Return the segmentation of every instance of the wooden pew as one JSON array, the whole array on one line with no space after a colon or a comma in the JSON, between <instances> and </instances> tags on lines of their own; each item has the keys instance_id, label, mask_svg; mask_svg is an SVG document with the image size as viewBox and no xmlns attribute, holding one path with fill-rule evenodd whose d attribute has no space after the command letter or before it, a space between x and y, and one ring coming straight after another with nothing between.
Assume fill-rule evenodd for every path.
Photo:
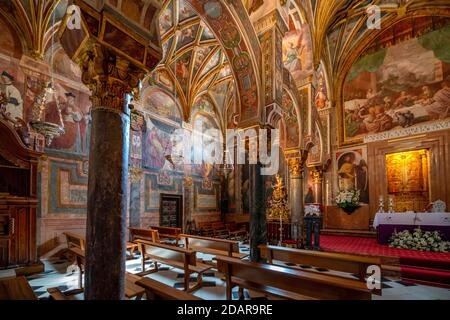
<instances>
[{"instance_id":1,"label":"wooden pew","mask_svg":"<svg viewBox=\"0 0 450 320\"><path fill-rule=\"evenodd\" d=\"M190 292L199 289L202 285L202 274L213 267L196 261L196 253L195 251L164 244L139 239L135 241L139 244L139 249L141 253L141 258L142 272L138 275L144 275L159 271L157 262L172 266L184 270L184 290ZM191 273L198 273L197 282L191 289L189 286L189 281ZM155 262L155 266L152 270L145 271L145 260L151 260Z\"/></svg>"},{"instance_id":2,"label":"wooden pew","mask_svg":"<svg viewBox=\"0 0 450 320\"><path fill-rule=\"evenodd\" d=\"M239 245L237 241L200 236L184 234L180 234L180 238L184 240L185 248L204 253L209 254L216 256L226 256L233 257L241 259L249 255L245 254L239 252Z\"/></svg>"},{"instance_id":3,"label":"wooden pew","mask_svg":"<svg viewBox=\"0 0 450 320\"><path fill-rule=\"evenodd\" d=\"M70 232L64 232L63 234L65 235L67 243L68 248L78 248L82 250L85 250L85 236L83 235L78 234Z\"/></svg>"},{"instance_id":4,"label":"wooden pew","mask_svg":"<svg viewBox=\"0 0 450 320\"><path fill-rule=\"evenodd\" d=\"M371 265L375 265L381 268L382 261L380 257L374 257L345 254L328 252L324 252L305 250L267 245L260 245L261 257L267 259L268 264L273 264L273 260L303 265L308 265L321 268L350 273L359 275L359 281L366 282L365 278L367 274L367 267Z\"/></svg>"},{"instance_id":5,"label":"wooden pew","mask_svg":"<svg viewBox=\"0 0 450 320\"><path fill-rule=\"evenodd\" d=\"M126 274L125 291L125 297L128 299L136 298L136 300L141 300L145 292L145 288L136 284L137 281L141 279L141 278L132 274L127 272ZM84 288L78 289L70 290L62 292L59 288L55 287L53 288L48 288L47 291L49 292L50 296L53 300L83 300L84 297L81 297L80 294L84 293Z\"/></svg>"},{"instance_id":6,"label":"wooden pew","mask_svg":"<svg viewBox=\"0 0 450 320\"><path fill-rule=\"evenodd\" d=\"M146 290L146 296L147 300L203 300L198 297L183 291L177 289L152 279L141 277L135 284L142 287Z\"/></svg>"},{"instance_id":7,"label":"wooden pew","mask_svg":"<svg viewBox=\"0 0 450 320\"><path fill-rule=\"evenodd\" d=\"M20 276L20 277L0 279L0 301L7 300L38 300L26 278L24 276Z\"/></svg>"},{"instance_id":8,"label":"wooden pew","mask_svg":"<svg viewBox=\"0 0 450 320\"><path fill-rule=\"evenodd\" d=\"M136 300L140 300L145 292L142 288L135 285L135 282L139 280L139 277L128 272L126 272L125 279L125 294L126 298L130 299L136 297ZM72 248L68 250L76 256L77 265L79 269L79 276L78 281L79 285L79 289L83 289L83 278L85 262L85 252L77 248ZM54 292L56 290L51 290Z\"/></svg>"},{"instance_id":9,"label":"wooden pew","mask_svg":"<svg viewBox=\"0 0 450 320\"><path fill-rule=\"evenodd\" d=\"M330 300L371 300L371 292L362 282L355 280L335 277L298 270L271 265L239 260L234 258L224 257L217 257L218 270L225 274L227 299L232 299L232 288L236 286L240 286L240 295L242 295L242 289L245 288L265 293L279 298L299 300L319 299Z\"/></svg>"},{"instance_id":10,"label":"wooden pew","mask_svg":"<svg viewBox=\"0 0 450 320\"><path fill-rule=\"evenodd\" d=\"M135 228L129 228L129 231L131 236L132 242L136 242L134 241L138 239L146 240L154 242L160 242L159 234L158 230L147 229Z\"/></svg>"},{"instance_id":11,"label":"wooden pew","mask_svg":"<svg viewBox=\"0 0 450 320\"><path fill-rule=\"evenodd\" d=\"M157 230L161 239L173 239L176 241L175 245L178 245L179 238L179 234L181 234L181 228L170 227L158 226L150 226L148 227L152 230Z\"/></svg>"}]
</instances>

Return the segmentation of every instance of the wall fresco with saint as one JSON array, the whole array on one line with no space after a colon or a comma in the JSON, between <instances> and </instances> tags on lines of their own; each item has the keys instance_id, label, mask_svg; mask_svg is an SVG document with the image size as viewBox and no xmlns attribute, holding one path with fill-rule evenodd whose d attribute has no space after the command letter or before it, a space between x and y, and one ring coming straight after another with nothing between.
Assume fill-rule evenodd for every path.
<instances>
[{"instance_id":1,"label":"wall fresco with saint","mask_svg":"<svg viewBox=\"0 0 450 320\"><path fill-rule=\"evenodd\" d=\"M351 190L356 189L360 191L360 202L365 203L369 203L369 193L367 155L367 151L365 147L360 147L360 148L337 150L335 157L335 171L337 174L337 190Z\"/></svg>"},{"instance_id":2,"label":"wall fresco with saint","mask_svg":"<svg viewBox=\"0 0 450 320\"><path fill-rule=\"evenodd\" d=\"M344 106L343 111L344 137L346 141L362 138L366 135L413 126L450 117L450 41L450 27L447 20L447 25L430 32L425 32L415 37L408 37L397 41L396 45L390 45L393 40L390 34L380 37L382 47L362 56L352 67L346 81L344 88ZM401 27L406 30L400 34L408 34L409 29L421 32L407 25Z\"/></svg>"},{"instance_id":3,"label":"wall fresco with saint","mask_svg":"<svg viewBox=\"0 0 450 320\"><path fill-rule=\"evenodd\" d=\"M301 29L287 32L283 40L282 48L283 54L283 62L284 66L292 75L295 81L298 82L313 71L313 61L311 37L308 24L303 24Z\"/></svg>"}]
</instances>

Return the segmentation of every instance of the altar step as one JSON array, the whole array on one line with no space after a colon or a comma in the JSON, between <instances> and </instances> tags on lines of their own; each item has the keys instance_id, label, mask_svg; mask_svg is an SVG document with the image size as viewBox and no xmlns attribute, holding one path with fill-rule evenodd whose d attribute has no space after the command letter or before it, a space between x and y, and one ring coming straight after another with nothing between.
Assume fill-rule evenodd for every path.
<instances>
[{"instance_id":1,"label":"altar step","mask_svg":"<svg viewBox=\"0 0 450 320\"><path fill-rule=\"evenodd\" d=\"M376 238L376 233L375 231L363 230L351 230L335 229L331 229L327 228L325 229L321 229L321 235L327 235L348 236L361 237L372 238Z\"/></svg>"},{"instance_id":2,"label":"altar step","mask_svg":"<svg viewBox=\"0 0 450 320\"><path fill-rule=\"evenodd\" d=\"M402 278L403 281L427 285L448 288L450 288L450 264L444 265L442 263L439 265L433 265L433 267L423 267L415 265L382 265L383 274L386 276L394 276ZM434 261L430 263L437 263ZM443 267L442 269L438 267Z\"/></svg>"}]
</instances>

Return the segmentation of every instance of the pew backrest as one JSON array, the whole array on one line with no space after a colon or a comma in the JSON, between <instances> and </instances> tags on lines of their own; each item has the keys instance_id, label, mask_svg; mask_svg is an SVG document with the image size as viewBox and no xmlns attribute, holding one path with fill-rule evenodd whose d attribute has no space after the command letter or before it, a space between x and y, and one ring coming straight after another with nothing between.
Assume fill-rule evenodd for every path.
<instances>
[{"instance_id":1,"label":"pew backrest","mask_svg":"<svg viewBox=\"0 0 450 320\"><path fill-rule=\"evenodd\" d=\"M131 241L136 241L134 240L140 239L147 240L155 242L159 242L159 234L157 230L146 229L136 228L129 228L130 235L131 237Z\"/></svg>"},{"instance_id":2,"label":"pew backrest","mask_svg":"<svg viewBox=\"0 0 450 320\"><path fill-rule=\"evenodd\" d=\"M272 264L274 260L302 265L306 265L354 274L358 275L360 281L365 281L365 277L367 273L367 268L372 265L379 266L381 271L381 266L382 262L380 257L374 257L328 252L321 252L309 250L305 250L275 246L265 245L260 245L259 248L260 249L262 258L267 259L268 263Z\"/></svg>"},{"instance_id":3,"label":"pew backrest","mask_svg":"<svg viewBox=\"0 0 450 320\"><path fill-rule=\"evenodd\" d=\"M68 248L78 248L82 250L85 250L85 236L83 235L78 234L70 232L64 232L63 234L65 235L67 243Z\"/></svg>"},{"instance_id":4,"label":"pew backrest","mask_svg":"<svg viewBox=\"0 0 450 320\"><path fill-rule=\"evenodd\" d=\"M207 237L192 235L185 234L181 234L179 238L184 239L184 241L186 248L202 252L202 249L211 249L226 252L228 256L232 256L234 252L235 253L239 254L239 246L238 241L229 240L216 238Z\"/></svg>"},{"instance_id":5,"label":"pew backrest","mask_svg":"<svg viewBox=\"0 0 450 320\"><path fill-rule=\"evenodd\" d=\"M135 242L139 244L141 252L144 252L149 255L154 257L158 257L163 259L168 260L184 263L194 266L196 265L196 253L195 251L164 244L160 243L151 242L147 240L137 239Z\"/></svg>"},{"instance_id":6,"label":"pew backrest","mask_svg":"<svg viewBox=\"0 0 450 320\"><path fill-rule=\"evenodd\" d=\"M183 291L177 289L152 279L142 277L140 280L136 281L136 285L140 286L146 290L147 300L159 300L157 299L164 300L203 300L198 297Z\"/></svg>"},{"instance_id":7,"label":"pew backrest","mask_svg":"<svg viewBox=\"0 0 450 320\"><path fill-rule=\"evenodd\" d=\"M157 230L159 233L160 237L165 238L177 239L179 238L179 234L181 234L181 228L175 227L154 226L149 226L150 229L153 230Z\"/></svg>"},{"instance_id":8,"label":"pew backrest","mask_svg":"<svg viewBox=\"0 0 450 320\"><path fill-rule=\"evenodd\" d=\"M227 283L233 283L233 278L240 279L240 284L244 281L256 283L260 285L279 289L285 292L291 292L313 298L332 300L336 299L353 300L371 300L371 292L364 284L357 280L333 277L328 275L314 273L277 266L252 262L226 257L217 257L217 266L218 270L224 273L226 278Z\"/></svg>"}]
</instances>

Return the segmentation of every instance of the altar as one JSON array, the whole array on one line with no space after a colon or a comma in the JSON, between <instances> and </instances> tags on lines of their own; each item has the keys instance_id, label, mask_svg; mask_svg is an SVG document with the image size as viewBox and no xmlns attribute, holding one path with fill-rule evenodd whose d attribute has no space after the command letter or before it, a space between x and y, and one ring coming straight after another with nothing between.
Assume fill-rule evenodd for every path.
<instances>
[{"instance_id":1,"label":"altar","mask_svg":"<svg viewBox=\"0 0 450 320\"><path fill-rule=\"evenodd\" d=\"M373 223L373 227L377 229L377 239L379 244L387 244L391 236L395 231L399 232L405 230L412 231L419 226L423 231L440 231L445 236L448 241L450 241L450 213L446 212L433 212L411 213L397 213L376 213Z\"/></svg>"}]
</instances>

